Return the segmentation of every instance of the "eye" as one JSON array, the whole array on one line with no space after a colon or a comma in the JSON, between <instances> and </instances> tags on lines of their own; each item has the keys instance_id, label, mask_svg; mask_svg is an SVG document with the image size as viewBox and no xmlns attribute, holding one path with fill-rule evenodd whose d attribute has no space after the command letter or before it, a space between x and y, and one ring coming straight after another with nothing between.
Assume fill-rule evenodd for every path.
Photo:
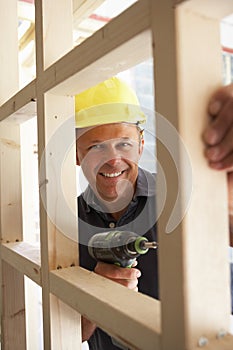
<instances>
[{"instance_id":1,"label":"eye","mask_svg":"<svg viewBox=\"0 0 233 350\"><path fill-rule=\"evenodd\" d=\"M97 144L94 144L90 146L89 146L88 150L103 150L104 149L104 145L101 143Z\"/></svg>"},{"instance_id":2,"label":"eye","mask_svg":"<svg viewBox=\"0 0 233 350\"><path fill-rule=\"evenodd\" d=\"M115 146L119 149L128 150L132 148L133 144L129 141L123 141L119 143Z\"/></svg>"}]
</instances>

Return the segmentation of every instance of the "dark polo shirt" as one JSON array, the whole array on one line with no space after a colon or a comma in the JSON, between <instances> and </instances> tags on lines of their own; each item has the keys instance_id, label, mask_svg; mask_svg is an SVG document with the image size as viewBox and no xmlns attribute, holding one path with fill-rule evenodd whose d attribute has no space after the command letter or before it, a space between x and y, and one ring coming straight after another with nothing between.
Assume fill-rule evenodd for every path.
<instances>
[{"instance_id":1,"label":"dark polo shirt","mask_svg":"<svg viewBox=\"0 0 233 350\"><path fill-rule=\"evenodd\" d=\"M122 231L126 230L134 232L139 235L144 236L150 241L157 241L156 227L155 194L155 175L139 168L139 172L137 182L135 194L127 210L117 222L109 213L105 213L90 187L89 187L78 198L79 233L80 265L89 270L93 270L97 262L88 254L87 244L92 235L101 232L106 232L117 229ZM138 287L139 291L152 297L158 299L158 278L157 255L157 250L150 250L149 252L137 258L138 263L137 268L141 271L142 275L139 279ZM111 350L120 348L112 343L115 341L98 327L88 342L91 350Z\"/></svg>"}]
</instances>

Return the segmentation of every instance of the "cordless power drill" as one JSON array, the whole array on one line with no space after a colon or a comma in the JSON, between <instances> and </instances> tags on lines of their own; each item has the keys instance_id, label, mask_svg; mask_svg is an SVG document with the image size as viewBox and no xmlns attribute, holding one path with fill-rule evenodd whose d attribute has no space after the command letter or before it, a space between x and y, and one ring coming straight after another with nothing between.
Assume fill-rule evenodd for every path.
<instances>
[{"instance_id":1,"label":"cordless power drill","mask_svg":"<svg viewBox=\"0 0 233 350\"><path fill-rule=\"evenodd\" d=\"M88 249L89 253L95 260L110 263L115 264L122 267L131 267L136 258L140 255L147 253L150 248L156 249L158 245L156 241L150 242L145 237L137 235L136 233L127 231L109 231L111 232L98 233L92 236L88 243Z\"/></svg>"}]
</instances>

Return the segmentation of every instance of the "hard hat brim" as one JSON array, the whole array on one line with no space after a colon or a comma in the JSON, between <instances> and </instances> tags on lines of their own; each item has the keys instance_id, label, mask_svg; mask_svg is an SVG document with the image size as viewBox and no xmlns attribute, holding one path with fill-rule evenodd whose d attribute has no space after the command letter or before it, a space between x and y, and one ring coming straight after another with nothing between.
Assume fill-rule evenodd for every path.
<instances>
[{"instance_id":1,"label":"hard hat brim","mask_svg":"<svg viewBox=\"0 0 233 350\"><path fill-rule=\"evenodd\" d=\"M124 103L108 103L106 104L98 105L85 109L81 110L75 114L75 124L76 128L83 128L105 124L125 122L128 123L141 124L146 122L146 116L142 111L139 105L128 104Z\"/></svg>"}]
</instances>

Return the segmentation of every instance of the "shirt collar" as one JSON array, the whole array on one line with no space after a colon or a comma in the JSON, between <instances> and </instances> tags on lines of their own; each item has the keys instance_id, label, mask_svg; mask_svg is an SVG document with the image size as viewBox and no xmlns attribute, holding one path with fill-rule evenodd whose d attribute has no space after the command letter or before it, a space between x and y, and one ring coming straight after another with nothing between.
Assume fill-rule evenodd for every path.
<instances>
[{"instance_id":1,"label":"shirt collar","mask_svg":"<svg viewBox=\"0 0 233 350\"><path fill-rule=\"evenodd\" d=\"M138 175L136 189L134 196L134 198L136 198L140 196L145 196L149 197L154 196L156 192L156 187L155 176L154 172L153 174L144 169L143 169L139 167L138 170Z\"/></svg>"},{"instance_id":2,"label":"shirt collar","mask_svg":"<svg viewBox=\"0 0 233 350\"><path fill-rule=\"evenodd\" d=\"M138 196L139 197L150 197L155 196L156 188L155 174L150 173L146 170L139 167L138 170L138 175L135 193L132 199L133 201L137 201ZM89 185L88 186L82 195L84 200L86 203L87 207L87 211L89 212L91 207L98 211L103 211L103 209L100 202Z\"/></svg>"}]
</instances>

